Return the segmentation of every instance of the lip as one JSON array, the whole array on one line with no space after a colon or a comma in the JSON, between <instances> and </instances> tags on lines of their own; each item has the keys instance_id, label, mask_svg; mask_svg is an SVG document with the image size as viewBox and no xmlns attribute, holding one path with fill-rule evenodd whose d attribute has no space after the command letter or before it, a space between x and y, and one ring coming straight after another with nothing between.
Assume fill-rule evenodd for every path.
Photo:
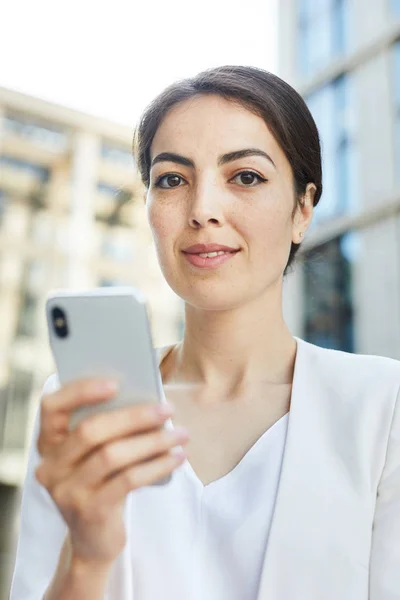
<instances>
[{"instance_id":1,"label":"lip","mask_svg":"<svg viewBox=\"0 0 400 600\"><path fill-rule=\"evenodd\" d=\"M233 249L228 247L215 244L211 245L197 245L190 248L191 252L185 251L184 250L183 255L188 263L189 263L194 267L203 270L213 270L218 268L227 262L233 260L236 255L240 253L240 250ZM222 250L222 253L212 257L200 256L198 249L199 247L204 248L204 247L209 248L212 246L213 250L207 250L207 252L217 252ZM193 248L197 250L197 252L193 252ZM223 248L228 248L227 250L223 250Z\"/></svg>"},{"instance_id":2,"label":"lip","mask_svg":"<svg viewBox=\"0 0 400 600\"><path fill-rule=\"evenodd\" d=\"M239 251L239 248L235 248L223 245L212 243L209 244L196 244L182 250L185 254L197 254L204 253L217 252L222 251L232 253Z\"/></svg>"}]
</instances>

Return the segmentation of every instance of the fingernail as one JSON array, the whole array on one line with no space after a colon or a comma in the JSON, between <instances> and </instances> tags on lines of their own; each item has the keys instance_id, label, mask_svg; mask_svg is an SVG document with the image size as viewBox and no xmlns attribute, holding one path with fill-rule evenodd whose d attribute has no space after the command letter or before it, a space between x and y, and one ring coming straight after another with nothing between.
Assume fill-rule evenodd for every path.
<instances>
[{"instance_id":1,"label":"fingernail","mask_svg":"<svg viewBox=\"0 0 400 600\"><path fill-rule=\"evenodd\" d=\"M161 416L168 416L172 415L174 411L174 407L171 405L167 403L162 403L157 406L156 409L157 414Z\"/></svg>"},{"instance_id":2,"label":"fingernail","mask_svg":"<svg viewBox=\"0 0 400 600\"><path fill-rule=\"evenodd\" d=\"M187 458L187 454L186 453L182 448L178 447L175 447L171 449L170 452L177 460L183 460Z\"/></svg>"}]
</instances>

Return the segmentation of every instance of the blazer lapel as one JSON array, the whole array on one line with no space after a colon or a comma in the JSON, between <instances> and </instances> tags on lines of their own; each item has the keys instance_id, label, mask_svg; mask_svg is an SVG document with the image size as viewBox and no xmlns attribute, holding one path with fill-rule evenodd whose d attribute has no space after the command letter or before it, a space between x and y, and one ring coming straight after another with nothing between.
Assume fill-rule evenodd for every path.
<instances>
[{"instance_id":1,"label":"blazer lapel","mask_svg":"<svg viewBox=\"0 0 400 600\"><path fill-rule=\"evenodd\" d=\"M257 600L332 600L354 600L359 597L354 588L355 571L354 562L358 552L357 542L352 541L354 537L367 547L368 541L357 535L349 537L353 526L354 506L348 472L337 457L337 447L346 434L352 436L352 431L346 431L346 421L354 422L351 408L341 409L340 396L332 383L335 379L327 351L295 337L298 344L287 436L277 497L265 554ZM357 589L363 588L365 575L364 569L357 582ZM352 542L348 545L346 534Z\"/></svg>"}]
</instances>

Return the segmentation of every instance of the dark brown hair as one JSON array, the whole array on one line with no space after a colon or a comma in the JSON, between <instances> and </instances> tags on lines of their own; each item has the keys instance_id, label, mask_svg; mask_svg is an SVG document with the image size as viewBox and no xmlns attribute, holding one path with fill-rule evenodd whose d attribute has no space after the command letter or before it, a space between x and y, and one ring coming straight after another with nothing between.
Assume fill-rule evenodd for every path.
<instances>
[{"instance_id":1,"label":"dark brown hair","mask_svg":"<svg viewBox=\"0 0 400 600\"><path fill-rule=\"evenodd\" d=\"M237 103L263 119L285 154L292 168L294 182L295 200L293 217L298 203L301 203L308 183L314 183L316 187L314 198L314 207L318 204L322 191L322 173L320 139L315 122L304 100L290 85L277 76L260 68L243 66L232 66L228 65L206 70L191 78L180 80L169 86L153 100L145 110L135 131L133 148L135 160L145 186L148 187L150 178L150 150L152 142L158 128L170 109L175 105L186 100L202 94L212 94ZM284 272L285 276L301 244L292 243L288 262Z\"/></svg>"}]
</instances>

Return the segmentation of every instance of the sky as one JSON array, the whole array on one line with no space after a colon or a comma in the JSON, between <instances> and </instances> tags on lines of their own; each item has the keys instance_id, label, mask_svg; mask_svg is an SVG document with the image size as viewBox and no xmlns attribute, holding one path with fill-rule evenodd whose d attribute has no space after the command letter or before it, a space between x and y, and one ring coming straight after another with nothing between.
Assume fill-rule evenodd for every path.
<instances>
[{"instance_id":1,"label":"sky","mask_svg":"<svg viewBox=\"0 0 400 600\"><path fill-rule=\"evenodd\" d=\"M2 29L0 39L0 86L13 89L129 126L134 125L148 102L167 85L180 78L194 75L204 69L226 64L237 64L257 66L278 73L277 34L278 0L202 0L198 3L188 0L158 0L152 4L145 0L109 0L104 2L89 0L4 0L1 12Z\"/></svg>"}]
</instances>

